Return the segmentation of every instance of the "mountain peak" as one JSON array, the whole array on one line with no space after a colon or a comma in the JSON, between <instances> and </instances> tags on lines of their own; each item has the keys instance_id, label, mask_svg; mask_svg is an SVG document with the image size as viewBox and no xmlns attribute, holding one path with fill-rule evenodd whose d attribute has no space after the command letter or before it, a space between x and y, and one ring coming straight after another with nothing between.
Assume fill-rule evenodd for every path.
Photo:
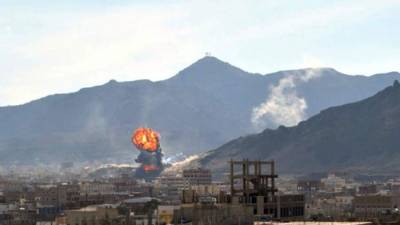
<instances>
[{"instance_id":1,"label":"mountain peak","mask_svg":"<svg viewBox=\"0 0 400 225\"><path fill-rule=\"evenodd\" d=\"M249 74L239 68L232 65L217 58L212 56L205 56L179 72L176 76L172 77L172 79L185 79L183 80L192 79L199 80L210 79L219 79L222 77L228 77L226 76L232 77L237 76L235 77L242 76Z\"/></svg>"},{"instance_id":2,"label":"mountain peak","mask_svg":"<svg viewBox=\"0 0 400 225\"><path fill-rule=\"evenodd\" d=\"M217 58L218 57L210 56L206 56L202 58L201 58L185 69L189 69L199 67L206 68L210 67L214 69L220 69L233 68L237 68L232 65Z\"/></svg>"},{"instance_id":3,"label":"mountain peak","mask_svg":"<svg viewBox=\"0 0 400 225\"><path fill-rule=\"evenodd\" d=\"M212 56L205 56L201 58L194 63L226 63L216 57Z\"/></svg>"},{"instance_id":4,"label":"mountain peak","mask_svg":"<svg viewBox=\"0 0 400 225\"><path fill-rule=\"evenodd\" d=\"M105 85L114 85L119 83L114 79L112 79L108 81Z\"/></svg>"}]
</instances>

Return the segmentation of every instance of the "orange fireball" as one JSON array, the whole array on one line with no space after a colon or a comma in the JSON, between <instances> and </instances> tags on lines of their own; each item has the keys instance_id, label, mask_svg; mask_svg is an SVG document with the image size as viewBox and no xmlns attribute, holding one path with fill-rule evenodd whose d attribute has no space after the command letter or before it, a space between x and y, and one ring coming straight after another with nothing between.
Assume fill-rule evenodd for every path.
<instances>
[{"instance_id":1,"label":"orange fireball","mask_svg":"<svg viewBox=\"0 0 400 225\"><path fill-rule=\"evenodd\" d=\"M146 171L146 172L159 170L159 167L154 165L143 165L143 170Z\"/></svg>"},{"instance_id":2,"label":"orange fireball","mask_svg":"<svg viewBox=\"0 0 400 225\"><path fill-rule=\"evenodd\" d=\"M159 134L151 129L149 128L138 128L134 133L132 137L132 143L139 149L149 151L155 151L158 149L159 145Z\"/></svg>"}]
</instances>

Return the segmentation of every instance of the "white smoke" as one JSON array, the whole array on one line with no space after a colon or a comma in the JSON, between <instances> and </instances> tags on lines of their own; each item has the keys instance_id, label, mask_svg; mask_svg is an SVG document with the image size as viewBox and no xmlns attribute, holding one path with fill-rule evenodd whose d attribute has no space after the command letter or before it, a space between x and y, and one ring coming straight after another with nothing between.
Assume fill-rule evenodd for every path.
<instances>
[{"instance_id":1,"label":"white smoke","mask_svg":"<svg viewBox=\"0 0 400 225\"><path fill-rule=\"evenodd\" d=\"M200 165L195 161L201 157L198 155L192 155L180 161L173 163L170 167L166 168L163 172L164 176L166 174L176 174L183 171L184 168L188 168L197 167Z\"/></svg>"},{"instance_id":2,"label":"white smoke","mask_svg":"<svg viewBox=\"0 0 400 225\"><path fill-rule=\"evenodd\" d=\"M269 125L276 127L280 125L291 126L295 125L299 122L304 119L306 115L305 111L307 108L307 101L302 97L298 96L296 88L298 84L307 82L321 75L320 70L316 69L307 69L305 73L297 74L290 74L279 80L278 85L270 87L270 93L267 99L257 107L253 108L252 113L251 122L255 129L259 130L264 129Z\"/></svg>"},{"instance_id":3,"label":"white smoke","mask_svg":"<svg viewBox=\"0 0 400 225\"><path fill-rule=\"evenodd\" d=\"M182 161L186 159L187 157L186 155L181 152L178 153L164 157L163 159L163 163L166 164L174 164L174 163Z\"/></svg>"}]
</instances>

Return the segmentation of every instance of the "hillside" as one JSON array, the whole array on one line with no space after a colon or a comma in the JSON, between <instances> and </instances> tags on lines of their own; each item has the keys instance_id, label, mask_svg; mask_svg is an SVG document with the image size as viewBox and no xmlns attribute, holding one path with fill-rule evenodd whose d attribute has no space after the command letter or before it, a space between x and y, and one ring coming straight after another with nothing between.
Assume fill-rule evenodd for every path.
<instances>
[{"instance_id":1,"label":"hillside","mask_svg":"<svg viewBox=\"0 0 400 225\"><path fill-rule=\"evenodd\" d=\"M327 109L296 126L290 127L282 126L275 130L267 129L260 133L239 138L231 141L212 151L208 152L206 156L200 160L202 165L215 171L223 172L227 167L227 161L232 158L237 159L245 158L254 159L272 159L276 160L279 172L292 173L324 172L332 170L388 172L400 171L400 141L399 137L400 131L400 83L396 80L393 85L388 87L371 97L361 101Z\"/></svg>"},{"instance_id":2,"label":"hillside","mask_svg":"<svg viewBox=\"0 0 400 225\"><path fill-rule=\"evenodd\" d=\"M101 86L86 88L74 93L52 95L18 106L0 107L0 161L1 165L24 164L48 164L68 161L81 162L131 162L137 153L130 143L130 135L137 126L148 126L160 132L162 148L168 157L177 153L192 154L215 148L233 138L256 132L260 129L251 123L253 109L261 104L272 95L274 88L280 85L283 79L300 79L297 85L291 88L291 95L295 94L297 99L303 99L308 104L303 110L302 120L328 107L356 101L370 96L400 77L399 73L395 72L370 76L349 76L328 68L292 70L263 75L249 73L213 57L205 57L181 71L170 79L154 82L147 80L124 82L111 81ZM279 122L266 119L261 128L278 126ZM315 78L306 81L301 81L305 75L310 73L319 73Z\"/></svg>"}]
</instances>

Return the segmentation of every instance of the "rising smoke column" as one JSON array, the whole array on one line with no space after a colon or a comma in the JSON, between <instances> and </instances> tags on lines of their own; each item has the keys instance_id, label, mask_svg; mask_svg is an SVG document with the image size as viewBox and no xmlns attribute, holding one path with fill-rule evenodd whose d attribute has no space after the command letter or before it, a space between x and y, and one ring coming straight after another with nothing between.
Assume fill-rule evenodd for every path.
<instances>
[{"instance_id":1,"label":"rising smoke column","mask_svg":"<svg viewBox=\"0 0 400 225\"><path fill-rule=\"evenodd\" d=\"M307 108L307 103L305 99L298 96L296 89L297 85L308 82L310 80L320 76L320 69L307 69L303 74L290 74L279 80L278 85L270 87L270 93L267 99L257 107L253 108L252 113L251 122L255 129L260 130L265 129L267 125L272 125L276 127L280 125L291 126L295 125L306 117L305 111Z\"/></svg>"},{"instance_id":2,"label":"rising smoke column","mask_svg":"<svg viewBox=\"0 0 400 225\"><path fill-rule=\"evenodd\" d=\"M132 136L132 142L135 146L140 152L140 153L135 161L142 165L136 170L136 176L139 178L152 179L160 174L163 169L162 158L162 154L159 141L160 135L155 131L149 128L144 128L142 127L135 130Z\"/></svg>"}]
</instances>

